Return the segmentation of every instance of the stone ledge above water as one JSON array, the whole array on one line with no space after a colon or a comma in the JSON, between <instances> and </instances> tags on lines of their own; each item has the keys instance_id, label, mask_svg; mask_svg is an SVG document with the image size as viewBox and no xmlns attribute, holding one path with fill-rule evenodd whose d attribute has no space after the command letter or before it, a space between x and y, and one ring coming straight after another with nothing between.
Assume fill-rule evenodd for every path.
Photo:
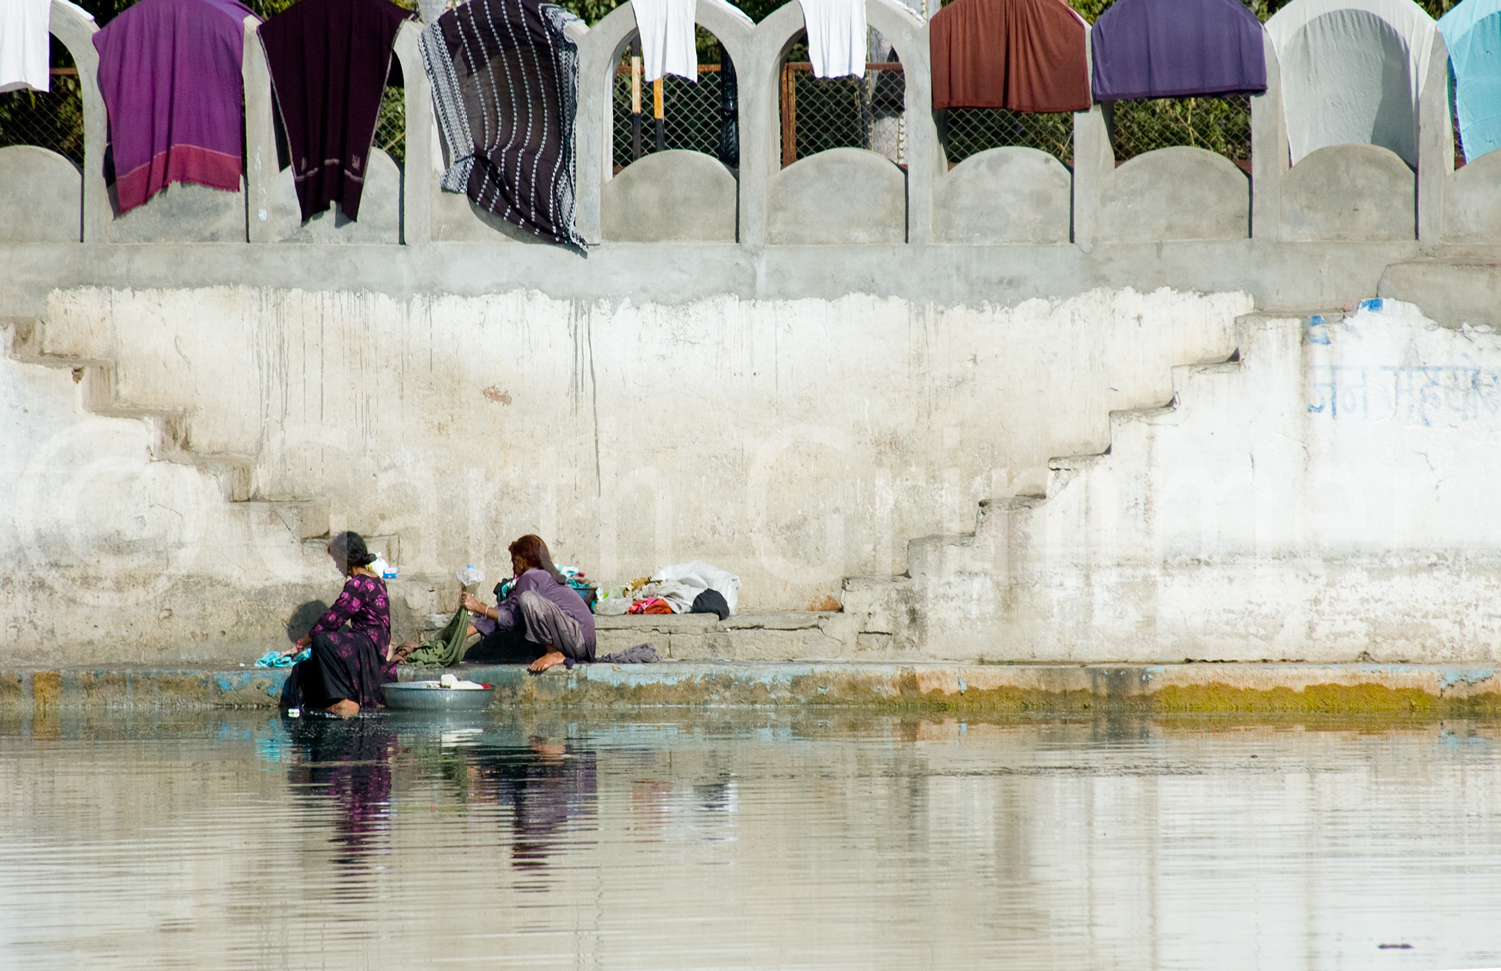
<instances>
[{"instance_id":1,"label":"stone ledge above water","mask_svg":"<svg viewBox=\"0 0 1501 971\"><path fill-rule=\"evenodd\" d=\"M519 666L461 666L459 673L496 686L496 705L515 708L554 707L848 706L891 710L1057 714L1124 711L1163 714L1179 712L1393 714L1460 716L1501 716L1501 682L1495 668L1357 664L986 665L935 663L667 661L656 665L589 665L532 676ZM0 713L51 709L104 710L274 706L286 671L282 669L140 668L0 669ZM433 670L403 669L402 680L437 676Z\"/></svg>"}]
</instances>

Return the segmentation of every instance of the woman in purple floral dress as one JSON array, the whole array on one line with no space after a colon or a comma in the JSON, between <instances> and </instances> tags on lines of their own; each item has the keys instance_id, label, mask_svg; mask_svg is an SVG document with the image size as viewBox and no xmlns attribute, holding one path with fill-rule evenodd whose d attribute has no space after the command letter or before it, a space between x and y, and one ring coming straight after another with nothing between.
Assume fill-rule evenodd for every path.
<instances>
[{"instance_id":1,"label":"woman in purple floral dress","mask_svg":"<svg viewBox=\"0 0 1501 971\"><path fill-rule=\"evenodd\" d=\"M395 681L395 664L389 660L390 628L389 602L384 581L367 567L375 560L358 533L344 532L331 539L327 552L348 579L338 599L303 638L294 643L291 654L311 645L311 657L293 666L282 693L282 708L320 708L341 716L353 715L363 708L375 708L383 699L383 684Z\"/></svg>"}]
</instances>

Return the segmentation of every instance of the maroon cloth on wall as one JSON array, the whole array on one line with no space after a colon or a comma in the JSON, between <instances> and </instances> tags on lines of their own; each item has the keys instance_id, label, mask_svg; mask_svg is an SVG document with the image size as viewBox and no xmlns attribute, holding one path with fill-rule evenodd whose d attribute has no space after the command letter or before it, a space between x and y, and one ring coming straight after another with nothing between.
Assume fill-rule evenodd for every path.
<instances>
[{"instance_id":1,"label":"maroon cloth on wall","mask_svg":"<svg viewBox=\"0 0 1501 971\"><path fill-rule=\"evenodd\" d=\"M1085 24L1063 0L958 0L942 8L929 24L934 109L961 108L1005 108L1025 112L1066 112L1087 110L1091 105L1085 43Z\"/></svg>"},{"instance_id":2,"label":"maroon cloth on wall","mask_svg":"<svg viewBox=\"0 0 1501 971\"><path fill-rule=\"evenodd\" d=\"M302 218L307 220L337 201L347 219L357 219L368 160L399 27L416 15L386 0L302 0L258 28L269 65L274 95L286 131Z\"/></svg>"}]
</instances>

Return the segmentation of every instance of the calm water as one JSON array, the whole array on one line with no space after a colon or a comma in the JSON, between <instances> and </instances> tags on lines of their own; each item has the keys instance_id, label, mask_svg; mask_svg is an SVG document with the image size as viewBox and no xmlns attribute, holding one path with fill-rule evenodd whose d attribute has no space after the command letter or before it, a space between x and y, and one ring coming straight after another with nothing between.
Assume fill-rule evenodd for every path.
<instances>
[{"instance_id":1,"label":"calm water","mask_svg":"<svg viewBox=\"0 0 1501 971\"><path fill-rule=\"evenodd\" d=\"M1501 967L1501 727L1493 723L1273 723L1116 721L995 723L740 713L625 718L477 717L466 723L383 716L341 722L288 722L263 714L0 719L0 968L602 968L1431 969Z\"/></svg>"}]
</instances>

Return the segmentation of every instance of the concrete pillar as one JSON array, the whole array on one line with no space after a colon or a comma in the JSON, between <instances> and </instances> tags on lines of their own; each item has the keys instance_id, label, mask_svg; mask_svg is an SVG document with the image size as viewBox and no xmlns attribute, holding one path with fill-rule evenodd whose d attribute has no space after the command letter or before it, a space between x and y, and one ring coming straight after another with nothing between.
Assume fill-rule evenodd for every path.
<instances>
[{"instance_id":1,"label":"concrete pillar","mask_svg":"<svg viewBox=\"0 0 1501 971\"><path fill-rule=\"evenodd\" d=\"M1417 177L1417 236L1424 250L1429 251L1441 241L1444 229L1445 191L1454 170L1454 138L1449 96L1449 55L1441 33L1435 31L1428 71L1420 92L1418 117L1419 131L1419 163Z\"/></svg>"},{"instance_id":2,"label":"concrete pillar","mask_svg":"<svg viewBox=\"0 0 1501 971\"><path fill-rule=\"evenodd\" d=\"M794 38L805 26L799 3L789 2L774 11L757 25L751 53L745 68L739 69L741 138L740 199L740 242L753 248L765 245L768 232L770 197L782 167L780 89L782 61Z\"/></svg>"},{"instance_id":3,"label":"concrete pillar","mask_svg":"<svg viewBox=\"0 0 1501 971\"><path fill-rule=\"evenodd\" d=\"M91 40L98 26L71 4L53 0L50 15L50 31L67 47L78 70L85 130L81 234L84 242L104 241L113 213L104 177L103 164L107 139L107 116L98 81L98 55Z\"/></svg>"},{"instance_id":4,"label":"concrete pillar","mask_svg":"<svg viewBox=\"0 0 1501 971\"><path fill-rule=\"evenodd\" d=\"M615 65L635 28L634 11L625 2L603 18L578 41L580 75L575 127L576 179L575 221L578 232L589 243L600 243L602 238L600 211L603 184L612 177L612 85Z\"/></svg>"},{"instance_id":5,"label":"concrete pillar","mask_svg":"<svg viewBox=\"0 0 1501 971\"><path fill-rule=\"evenodd\" d=\"M926 244L932 239L933 203L937 181L946 174L947 168L932 113L932 84L927 22L908 6L895 0L867 0L866 13L869 26L878 31L896 50L903 68L905 94L907 238L908 243Z\"/></svg>"},{"instance_id":6,"label":"concrete pillar","mask_svg":"<svg viewBox=\"0 0 1501 971\"><path fill-rule=\"evenodd\" d=\"M1290 168L1290 156L1281 89L1280 65L1269 36L1263 30L1263 44L1267 78L1266 92L1251 97L1252 149L1252 217L1251 234L1253 239L1280 239L1281 181Z\"/></svg>"},{"instance_id":7,"label":"concrete pillar","mask_svg":"<svg viewBox=\"0 0 1501 971\"><path fill-rule=\"evenodd\" d=\"M1098 239L1101 198L1106 181L1113 176L1115 159L1104 112L1101 105L1093 104L1087 111L1074 113L1074 156L1072 187L1073 226L1072 239L1075 244L1086 251L1092 249ZM1086 27L1086 68L1092 78L1092 55L1089 31Z\"/></svg>"},{"instance_id":8,"label":"concrete pillar","mask_svg":"<svg viewBox=\"0 0 1501 971\"><path fill-rule=\"evenodd\" d=\"M257 30L258 18L247 17L245 21L245 37L242 70L245 110L247 240L252 243L274 242L271 217L273 185L279 171L274 129L273 96L268 65Z\"/></svg>"},{"instance_id":9,"label":"concrete pillar","mask_svg":"<svg viewBox=\"0 0 1501 971\"><path fill-rule=\"evenodd\" d=\"M402 169L401 213L402 217L401 241L407 245L425 245L431 242L431 203L434 190L432 136L434 117L430 84L424 68L418 42L424 27L420 22L408 21L401 26L395 41L395 53L401 65L404 79L406 128L405 139L405 159Z\"/></svg>"}]
</instances>

